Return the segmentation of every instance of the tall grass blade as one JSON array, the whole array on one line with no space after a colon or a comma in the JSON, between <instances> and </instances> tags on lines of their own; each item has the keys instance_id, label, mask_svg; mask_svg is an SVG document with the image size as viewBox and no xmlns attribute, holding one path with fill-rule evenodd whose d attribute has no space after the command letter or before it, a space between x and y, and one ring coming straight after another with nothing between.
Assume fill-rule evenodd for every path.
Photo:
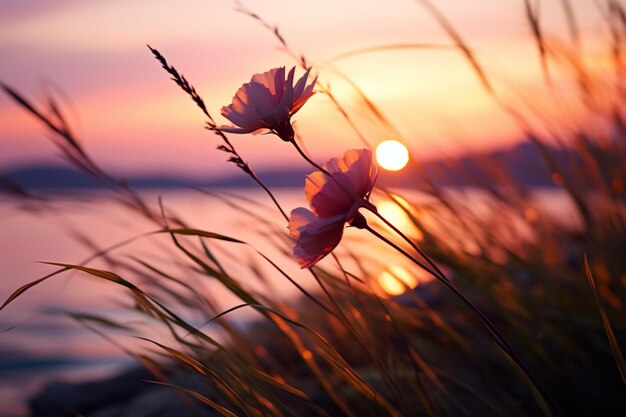
<instances>
[{"instance_id":1,"label":"tall grass blade","mask_svg":"<svg viewBox=\"0 0 626 417\"><path fill-rule=\"evenodd\" d=\"M226 408L215 402L207 398L201 394L197 392L187 388L175 384L159 381L146 381L153 384L160 385L176 389L189 395L192 396L221 414L226 417L239 417L239 416Z\"/></svg>"},{"instance_id":2,"label":"tall grass blade","mask_svg":"<svg viewBox=\"0 0 626 417\"><path fill-rule=\"evenodd\" d=\"M626 363L622 352L614 332L602 303L599 292L598 291L590 268L587 255L584 255L585 272L590 286L594 294L595 300L610 346L612 352L617 366L623 382L626 386Z\"/></svg>"}]
</instances>

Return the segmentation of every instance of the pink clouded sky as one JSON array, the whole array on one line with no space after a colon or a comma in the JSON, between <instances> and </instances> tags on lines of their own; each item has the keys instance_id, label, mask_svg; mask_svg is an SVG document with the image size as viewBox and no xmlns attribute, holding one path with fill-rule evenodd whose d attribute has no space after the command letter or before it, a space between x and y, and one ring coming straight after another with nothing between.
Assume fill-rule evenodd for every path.
<instances>
[{"instance_id":1,"label":"pink clouded sky","mask_svg":"<svg viewBox=\"0 0 626 417\"><path fill-rule=\"evenodd\" d=\"M203 128L203 116L172 82L147 50L146 43L158 49L196 86L212 113L222 123L219 109L228 103L239 86L257 72L295 62L279 48L276 39L257 22L235 10L235 3L224 0L189 0L181 3L165 0L32 0L14 1L0 0L0 80L33 98L44 99L48 91L69 98L67 112L89 153L106 168L122 173L155 172L185 173L197 176L226 175L236 170L224 162L225 155L214 149L219 141ZM415 157L429 157L516 141L522 134L485 93L473 72L457 50L402 50L370 53L334 61L332 65L347 75L376 103L398 128ZM450 44L449 37L417 1L320 0L316 1L259 0L244 4L272 24L276 24L294 51L305 54L325 83L329 82L338 100L352 113L372 144L390 138L390 133L375 125L361 109L356 93L328 69L327 60L348 51L380 45L417 43ZM537 52L524 16L523 0L440 0L435 3L474 50L500 92L522 91L540 103L544 90ZM20 165L59 160L42 127L8 99L0 94L0 172ZM326 96L317 93L298 114L296 125L311 155L320 160L361 144ZM301 164L291 147L272 136L232 136L234 143L255 169ZM608 35L602 25L601 14L593 1L575 0L574 4L590 66L602 67ZM542 17L548 36L568 37L560 0L541 1ZM560 74L554 75L558 86Z\"/></svg>"}]
</instances>

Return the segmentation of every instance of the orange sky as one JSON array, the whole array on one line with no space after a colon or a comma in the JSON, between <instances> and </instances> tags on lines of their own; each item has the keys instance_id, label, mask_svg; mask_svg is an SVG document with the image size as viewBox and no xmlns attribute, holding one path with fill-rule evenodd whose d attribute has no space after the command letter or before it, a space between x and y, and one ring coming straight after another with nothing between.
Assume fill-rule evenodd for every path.
<instances>
[{"instance_id":1,"label":"orange sky","mask_svg":"<svg viewBox=\"0 0 626 417\"><path fill-rule=\"evenodd\" d=\"M172 82L149 53L146 42L161 51L197 88L215 117L225 123L218 111L253 73L293 63L265 28L235 10L234 2L202 0L175 2L163 0L57 1L29 0L0 3L0 80L37 99L59 88L71 99L68 111L88 151L105 167L123 173L166 171L198 175L223 175L236 171L224 162L226 156L214 149L218 140L203 129L203 116ZM354 80L395 124L416 157L428 157L517 140L520 135L514 124L493 104L457 50L404 50L372 53L338 60L333 65ZM429 43L450 44L450 39L417 1L403 0L386 1L332 0L315 1L259 0L244 3L272 24L276 24L295 52L303 52L353 116L373 144L389 138L389 133L374 125L361 109L354 91L321 64L346 51L386 44ZM526 92L541 91L541 72L525 18L522 0L440 0L435 3L468 42L500 88L513 86ZM55 151L42 128L4 96L0 96L0 170L43 160L54 160ZM296 116L297 126L311 155L320 160L361 144L324 95L316 94ZM299 165L292 148L273 137L248 135L231 138L253 167L262 169L272 165ZM576 1L576 16L587 41L583 46L594 53L606 36L594 1ZM567 38L560 0L541 1L542 17L549 35Z\"/></svg>"}]
</instances>

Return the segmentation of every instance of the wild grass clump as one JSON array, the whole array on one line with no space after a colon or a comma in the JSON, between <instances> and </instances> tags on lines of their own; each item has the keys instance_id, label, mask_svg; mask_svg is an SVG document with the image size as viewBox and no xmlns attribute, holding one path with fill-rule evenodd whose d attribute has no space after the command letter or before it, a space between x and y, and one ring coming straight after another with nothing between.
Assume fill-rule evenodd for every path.
<instances>
[{"instance_id":1,"label":"wild grass clump","mask_svg":"<svg viewBox=\"0 0 626 417\"><path fill-rule=\"evenodd\" d=\"M246 262L237 255L246 244L240 239L200 229L162 201L154 202L108 174L90 157L66 121L58 104L51 98L45 112L11 87L2 86L15 101L46 125L66 160L109 186L120 205L154 225L141 239L168 238L157 260L117 256L116 250L128 242L96 252L91 258L75 264L49 263L57 268L48 275L18 289L0 309L13 302L28 289L69 270L119 285L128 293L130 309L150 323L149 330L95 315L73 315L76 319L126 351L153 373L153 383L165 385L192 397L197 405L227 416L337 416L448 416L621 415L626 408L624 389L626 366L621 348L625 337L626 224L625 197L626 171L626 127L623 110L625 12L617 1L603 4L615 71L609 75L587 70L570 1L563 1L571 40L546 39L534 4L526 2L527 18L535 40L548 89L551 70L571 74L578 92L575 107L598 123L583 129L553 124L524 96L508 100L493 84L474 53L443 15L427 1L422 1L452 39L451 49L462 53L486 91L519 126L538 153L561 198L574 208L572 220L562 222L558 206L546 207L533 189L516 180L506 167L477 156L472 165L454 168L473 187L471 192L442 187L414 159L411 174L417 178L415 189L392 190L379 186L358 197L375 205L386 200L409 220L402 231L376 209L361 203L368 225L346 220L372 234L353 234L373 244L348 238L325 262L308 268L308 286L290 274L294 241L286 231L288 212L216 123L197 90L154 48L149 48L164 69L205 115L208 130L219 136L219 148L265 191L280 216L268 215L253 202L212 193L253 223L263 234L268 247L254 247L255 259ZM378 272L389 267L391 258L404 256L409 274L424 277L416 288L391 270L402 295L390 296L381 290ZM289 300L271 292L256 289L230 265L234 258L261 283L280 277L301 295ZM352 83L362 105L359 111L401 140L397 130L375 103ZM322 67L317 90L329 98L366 147L372 143L326 84ZM55 204L3 179L5 191L43 211ZM239 301L226 311L198 282L208 281L221 285ZM291 50L279 30L244 8L241 9L274 33L283 48L306 70L311 62ZM282 138L318 170L325 171L301 149L302 137ZM254 310L256 319L244 326L234 316L243 310ZM277 255L271 258L264 253L270 246ZM140 343L125 344L129 337L139 338ZM95 258L107 267L90 266Z\"/></svg>"}]
</instances>

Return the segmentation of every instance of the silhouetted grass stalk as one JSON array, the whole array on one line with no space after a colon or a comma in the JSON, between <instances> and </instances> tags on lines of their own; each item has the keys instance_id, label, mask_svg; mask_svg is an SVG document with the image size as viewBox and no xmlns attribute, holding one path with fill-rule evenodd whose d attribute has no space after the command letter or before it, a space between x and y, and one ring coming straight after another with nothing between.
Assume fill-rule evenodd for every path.
<instances>
[{"instance_id":1,"label":"silhouetted grass stalk","mask_svg":"<svg viewBox=\"0 0 626 417\"><path fill-rule=\"evenodd\" d=\"M547 415L552 415L551 409L561 415L559 408L550 397L539 381L528 367L497 328L476 305L471 302L438 268L434 271L427 267L413 256L393 242L368 225L365 229L382 241L403 255L412 262L428 272L456 295L473 312L487 331L491 338L514 363L528 380L530 381L533 387L541 397L540 404ZM406 240L411 240L380 215L376 213L378 217ZM430 264L434 265L427 256L423 254ZM542 401L551 401L550 405L541 402ZM410 246L415 247L414 243ZM420 250L420 254L424 253Z\"/></svg>"}]
</instances>

